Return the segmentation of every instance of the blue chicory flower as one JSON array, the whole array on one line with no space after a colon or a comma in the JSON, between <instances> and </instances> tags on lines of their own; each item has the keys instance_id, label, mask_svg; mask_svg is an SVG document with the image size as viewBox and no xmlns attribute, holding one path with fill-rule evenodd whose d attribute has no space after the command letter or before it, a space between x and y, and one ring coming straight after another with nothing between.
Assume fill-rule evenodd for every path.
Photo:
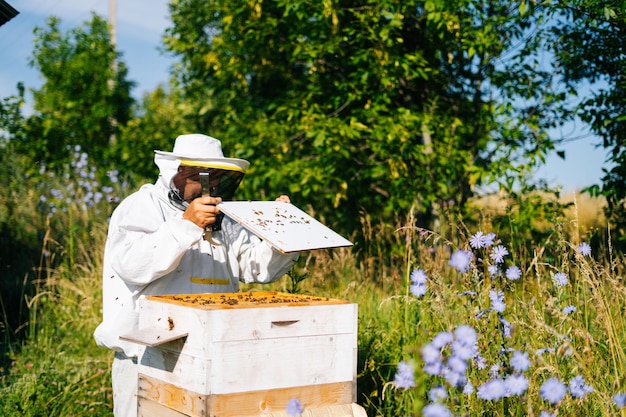
<instances>
[{"instance_id":1,"label":"blue chicory flower","mask_svg":"<svg viewBox=\"0 0 626 417\"><path fill-rule=\"evenodd\" d=\"M513 281L514 280L518 280L521 276L521 271L519 267L515 266L511 266L506 270L505 274L506 278Z\"/></svg>"},{"instance_id":2,"label":"blue chicory flower","mask_svg":"<svg viewBox=\"0 0 626 417\"><path fill-rule=\"evenodd\" d=\"M448 398L448 394L446 388L440 385L439 386L433 387L429 392L429 397L430 401L434 403L439 401L440 400L444 400Z\"/></svg>"},{"instance_id":3,"label":"blue chicory flower","mask_svg":"<svg viewBox=\"0 0 626 417\"><path fill-rule=\"evenodd\" d=\"M568 278L564 273L560 272L559 272L554 275L554 279L556 283L557 286L561 287L567 285L569 282Z\"/></svg>"},{"instance_id":4,"label":"blue chicory flower","mask_svg":"<svg viewBox=\"0 0 626 417\"><path fill-rule=\"evenodd\" d=\"M506 394L506 387L503 379L495 378L484 383L478 387L477 392L477 396L482 399L488 401L495 400L499 400L503 398Z\"/></svg>"},{"instance_id":5,"label":"blue chicory flower","mask_svg":"<svg viewBox=\"0 0 626 417\"><path fill-rule=\"evenodd\" d=\"M568 315L576 311L576 307L572 305L569 305L563 308L563 313L567 315Z\"/></svg>"},{"instance_id":6,"label":"blue chicory flower","mask_svg":"<svg viewBox=\"0 0 626 417\"><path fill-rule=\"evenodd\" d=\"M507 396L518 396L523 395L527 391L528 387L528 380L522 375L515 374L508 376L505 380L505 384Z\"/></svg>"},{"instance_id":7,"label":"blue chicory flower","mask_svg":"<svg viewBox=\"0 0 626 417\"><path fill-rule=\"evenodd\" d=\"M540 388L540 394L541 398L553 404L558 404L564 397L567 391L566 386L558 378L552 377L545 381Z\"/></svg>"},{"instance_id":8,"label":"blue chicory flower","mask_svg":"<svg viewBox=\"0 0 626 417\"><path fill-rule=\"evenodd\" d=\"M503 263L504 259L504 256L508 255L509 253L505 246L500 245L493 247L491 254L490 253L490 258L497 264Z\"/></svg>"},{"instance_id":9,"label":"blue chicory flower","mask_svg":"<svg viewBox=\"0 0 626 417\"><path fill-rule=\"evenodd\" d=\"M450 411L442 404L435 403L437 404L429 404L425 406L422 410L422 417L451 417L452 415Z\"/></svg>"},{"instance_id":10,"label":"blue chicory flower","mask_svg":"<svg viewBox=\"0 0 626 417\"><path fill-rule=\"evenodd\" d=\"M467 272L469 268L470 264L473 259L473 253L469 251L465 250L458 250L453 252L449 261L448 264L463 273Z\"/></svg>"},{"instance_id":11,"label":"blue chicory flower","mask_svg":"<svg viewBox=\"0 0 626 417\"><path fill-rule=\"evenodd\" d=\"M401 360L398 364L398 370L395 376L394 385L398 388L403 389L407 389L415 387L414 368L410 363Z\"/></svg>"},{"instance_id":12,"label":"blue chicory flower","mask_svg":"<svg viewBox=\"0 0 626 417\"><path fill-rule=\"evenodd\" d=\"M586 256L590 255L592 250L590 245L588 243L584 242L583 242L578 246L577 250L581 255Z\"/></svg>"},{"instance_id":13,"label":"blue chicory flower","mask_svg":"<svg viewBox=\"0 0 626 417\"><path fill-rule=\"evenodd\" d=\"M594 391L593 387L590 386L585 383L584 379L581 375L577 375L570 380L569 385L569 390L572 397L579 398L583 398L586 394Z\"/></svg>"},{"instance_id":14,"label":"blue chicory flower","mask_svg":"<svg viewBox=\"0 0 626 417\"><path fill-rule=\"evenodd\" d=\"M492 310L493 310L500 313L504 312L506 306L504 300L504 295L503 291L499 290L492 289L489 293L490 298L491 302L491 306Z\"/></svg>"},{"instance_id":15,"label":"blue chicory flower","mask_svg":"<svg viewBox=\"0 0 626 417\"><path fill-rule=\"evenodd\" d=\"M626 406L626 393L616 393L612 398L613 402L619 407L617 408L622 408Z\"/></svg>"},{"instance_id":16,"label":"blue chicory flower","mask_svg":"<svg viewBox=\"0 0 626 417\"><path fill-rule=\"evenodd\" d=\"M524 352L514 351L512 356L510 364L513 369L517 372L524 372L528 370L531 364L530 360L528 358L528 354Z\"/></svg>"}]
</instances>

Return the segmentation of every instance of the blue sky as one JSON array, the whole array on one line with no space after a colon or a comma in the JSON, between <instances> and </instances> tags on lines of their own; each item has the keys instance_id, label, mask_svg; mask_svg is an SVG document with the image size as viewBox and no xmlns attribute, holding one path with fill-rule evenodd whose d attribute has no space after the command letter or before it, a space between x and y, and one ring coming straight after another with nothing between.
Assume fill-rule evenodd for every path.
<instances>
[{"instance_id":1,"label":"blue sky","mask_svg":"<svg viewBox=\"0 0 626 417\"><path fill-rule=\"evenodd\" d=\"M92 10L103 16L109 16L109 0L7 0L11 5L21 13L0 27L0 97L6 97L15 93L17 83L21 81L27 88L38 87L42 84L37 72L28 66L28 58L32 52L33 30L37 26L44 27L46 18L51 15L59 16L65 29L81 24L90 19ZM133 93L137 97L155 88L159 84L167 81L173 59L159 52L160 42L165 28L169 26L167 0L117 0L117 44L123 60L129 68L129 78L138 84ZM595 147L599 139L585 134L585 126L568 126L567 136L583 136L583 138L560 146L559 149L565 151L566 159L562 160L556 155L549 157L545 165L538 170L536 177L547 180L550 185L561 185L564 191L574 191L600 181L606 153L604 149Z\"/></svg>"}]
</instances>

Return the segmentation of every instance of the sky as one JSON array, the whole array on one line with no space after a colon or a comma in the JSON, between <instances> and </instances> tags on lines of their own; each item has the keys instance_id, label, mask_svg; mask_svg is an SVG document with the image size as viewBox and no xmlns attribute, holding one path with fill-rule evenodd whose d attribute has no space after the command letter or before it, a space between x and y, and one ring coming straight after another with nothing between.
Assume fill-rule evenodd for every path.
<instances>
[{"instance_id":1,"label":"sky","mask_svg":"<svg viewBox=\"0 0 626 417\"><path fill-rule=\"evenodd\" d=\"M38 72L28 66L28 59L32 53L33 31L34 27L46 27L45 19L52 15L60 17L63 31L75 27L91 19L92 11L108 19L110 0L7 0L10 5L19 11L18 15L0 27L0 98L15 94L17 82L23 82L26 88L38 88L43 84ZM174 59L160 52L162 35L169 24L168 0L116 0L117 47L129 70L128 79L138 83L132 93L137 99L160 84L167 82ZM567 135L583 137L558 147L565 152L565 161L554 154L548 158L545 165L540 168L535 175L536 179L544 179L552 186L560 185L565 192L573 192L591 184L600 184L606 153L603 148L594 146L601 140L585 133L584 125L569 125Z\"/></svg>"}]
</instances>

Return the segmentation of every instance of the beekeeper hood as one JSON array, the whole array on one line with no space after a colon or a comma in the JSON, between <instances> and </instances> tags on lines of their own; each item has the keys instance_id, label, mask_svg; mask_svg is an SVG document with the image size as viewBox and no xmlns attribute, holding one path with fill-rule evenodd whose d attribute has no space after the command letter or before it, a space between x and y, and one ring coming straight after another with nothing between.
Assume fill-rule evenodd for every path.
<instances>
[{"instance_id":1,"label":"beekeeper hood","mask_svg":"<svg viewBox=\"0 0 626 417\"><path fill-rule=\"evenodd\" d=\"M173 178L177 174L179 166L197 167L222 178L222 189L232 194L243 177L249 165L248 161L241 159L224 157L220 140L201 134L188 134L178 136L175 141L174 147L172 152L156 150L154 160L159 169L159 182L172 193L178 194L173 184ZM221 196L218 191L217 196ZM228 198L233 197L229 194Z\"/></svg>"}]
</instances>

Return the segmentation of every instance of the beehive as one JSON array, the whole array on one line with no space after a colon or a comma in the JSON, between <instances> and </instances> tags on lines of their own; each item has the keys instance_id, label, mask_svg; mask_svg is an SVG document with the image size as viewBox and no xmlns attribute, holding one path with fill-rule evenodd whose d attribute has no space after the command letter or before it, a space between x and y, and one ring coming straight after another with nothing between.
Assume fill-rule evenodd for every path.
<instances>
[{"instance_id":1,"label":"beehive","mask_svg":"<svg viewBox=\"0 0 626 417\"><path fill-rule=\"evenodd\" d=\"M296 398L308 408L336 406L354 403L356 399L357 305L343 300L272 292L154 296L140 300L140 331L124 338L146 345L139 359L139 416L188 416L243 417L283 411L289 399Z\"/></svg>"}]
</instances>

